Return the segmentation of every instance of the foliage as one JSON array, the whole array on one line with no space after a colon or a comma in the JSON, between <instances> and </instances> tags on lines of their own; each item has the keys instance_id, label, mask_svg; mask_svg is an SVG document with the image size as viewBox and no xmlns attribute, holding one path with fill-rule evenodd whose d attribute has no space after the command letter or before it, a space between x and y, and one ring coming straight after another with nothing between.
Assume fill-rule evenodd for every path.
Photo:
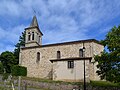
<instances>
[{"instance_id":1,"label":"foliage","mask_svg":"<svg viewBox=\"0 0 120 90\"><path fill-rule=\"evenodd\" d=\"M19 37L19 41L15 46L16 48L14 50L14 55L18 65L19 63L19 57L20 47L25 46L25 32L22 32L22 36Z\"/></svg>"},{"instance_id":2,"label":"foliage","mask_svg":"<svg viewBox=\"0 0 120 90\"><path fill-rule=\"evenodd\" d=\"M0 74L3 74L4 72L4 68L2 63L0 61Z\"/></svg>"},{"instance_id":3,"label":"foliage","mask_svg":"<svg viewBox=\"0 0 120 90\"><path fill-rule=\"evenodd\" d=\"M2 77L3 75L2 80L7 80L10 74L8 73L3 73L2 75Z\"/></svg>"},{"instance_id":4,"label":"foliage","mask_svg":"<svg viewBox=\"0 0 120 90\"><path fill-rule=\"evenodd\" d=\"M11 73L11 68L12 66L17 64L17 61L16 61L13 53L8 51L4 51L6 52L1 53L0 58L1 63L3 64L3 68L5 69L5 73Z\"/></svg>"},{"instance_id":5,"label":"foliage","mask_svg":"<svg viewBox=\"0 0 120 90\"><path fill-rule=\"evenodd\" d=\"M27 74L27 68L22 66L16 65L15 64L12 68L12 75L15 76L26 76Z\"/></svg>"},{"instance_id":6,"label":"foliage","mask_svg":"<svg viewBox=\"0 0 120 90\"><path fill-rule=\"evenodd\" d=\"M100 75L101 79L105 79L109 81L113 82L117 83L115 82L120 82L120 26L116 27L114 27L110 30L106 36L106 38L100 42L105 46L103 47L107 47L107 48L106 52L105 49L101 54L101 56L95 56L95 61L99 62L98 63L97 68L99 68L98 72L97 70L98 75Z\"/></svg>"}]
</instances>

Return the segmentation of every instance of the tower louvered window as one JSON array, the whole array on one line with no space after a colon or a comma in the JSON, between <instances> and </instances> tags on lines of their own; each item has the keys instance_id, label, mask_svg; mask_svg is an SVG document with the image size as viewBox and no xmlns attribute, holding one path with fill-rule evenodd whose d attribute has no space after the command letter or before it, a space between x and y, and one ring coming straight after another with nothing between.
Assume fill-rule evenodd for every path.
<instances>
[{"instance_id":1,"label":"tower louvered window","mask_svg":"<svg viewBox=\"0 0 120 90\"><path fill-rule=\"evenodd\" d=\"M34 32L32 32L32 40L34 40Z\"/></svg>"},{"instance_id":2,"label":"tower louvered window","mask_svg":"<svg viewBox=\"0 0 120 90\"><path fill-rule=\"evenodd\" d=\"M28 41L30 41L31 35L29 31L28 34Z\"/></svg>"}]
</instances>

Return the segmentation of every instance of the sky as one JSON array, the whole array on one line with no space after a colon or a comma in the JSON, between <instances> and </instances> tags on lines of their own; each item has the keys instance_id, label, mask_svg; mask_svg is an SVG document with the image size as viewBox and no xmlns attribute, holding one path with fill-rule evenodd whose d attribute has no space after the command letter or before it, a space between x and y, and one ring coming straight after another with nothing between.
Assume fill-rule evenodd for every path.
<instances>
[{"instance_id":1,"label":"sky","mask_svg":"<svg viewBox=\"0 0 120 90\"><path fill-rule=\"evenodd\" d=\"M29 27L31 22L34 15L36 15L37 19L38 19L39 27L43 34L42 41L43 44L47 44L64 42L81 40L86 39L94 39L101 40L105 38L105 36L110 29L114 26L116 26L120 25L120 0L0 0L0 53L7 50L12 51L13 51L15 47L14 47L17 42L19 41L19 37L26 27Z\"/></svg>"}]
</instances>

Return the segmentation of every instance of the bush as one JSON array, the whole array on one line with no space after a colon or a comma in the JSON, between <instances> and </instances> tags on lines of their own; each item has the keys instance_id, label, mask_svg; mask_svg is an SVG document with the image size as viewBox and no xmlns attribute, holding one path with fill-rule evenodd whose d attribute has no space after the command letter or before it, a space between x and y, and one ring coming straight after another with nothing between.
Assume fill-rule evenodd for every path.
<instances>
[{"instance_id":1,"label":"bush","mask_svg":"<svg viewBox=\"0 0 120 90\"><path fill-rule=\"evenodd\" d=\"M22 66L16 65L15 64L12 68L12 75L15 76L27 76L27 68Z\"/></svg>"},{"instance_id":2,"label":"bush","mask_svg":"<svg viewBox=\"0 0 120 90\"><path fill-rule=\"evenodd\" d=\"M4 68L2 63L0 61L0 74L3 74L4 72Z\"/></svg>"}]
</instances>

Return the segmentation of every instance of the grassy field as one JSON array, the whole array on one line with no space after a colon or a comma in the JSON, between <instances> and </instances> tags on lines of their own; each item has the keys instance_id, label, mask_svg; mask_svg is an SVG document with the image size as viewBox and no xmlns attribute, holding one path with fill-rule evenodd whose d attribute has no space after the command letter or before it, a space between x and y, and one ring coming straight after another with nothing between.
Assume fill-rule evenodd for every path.
<instances>
[{"instance_id":1,"label":"grassy field","mask_svg":"<svg viewBox=\"0 0 120 90\"><path fill-rule=\"evenodd\" d=\"M91 80L90 85L95 86L108 87L120 87L120 84L116 83L114 83L106 81L92 81Z\"/></svg>"}]
</instances>

